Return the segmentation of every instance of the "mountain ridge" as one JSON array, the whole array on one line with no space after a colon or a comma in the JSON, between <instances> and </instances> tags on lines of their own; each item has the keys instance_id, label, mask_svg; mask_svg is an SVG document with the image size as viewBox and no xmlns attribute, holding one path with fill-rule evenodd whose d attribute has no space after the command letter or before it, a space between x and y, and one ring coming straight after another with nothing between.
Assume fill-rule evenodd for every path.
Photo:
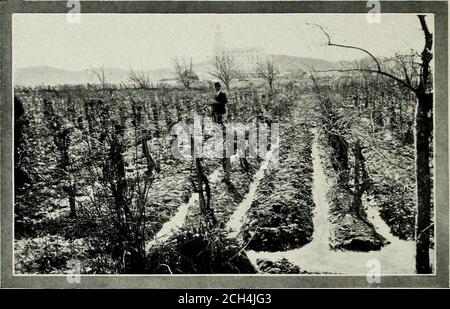
<instances>
[{"instance_id":1,"label":"mountain ridge","mask_svg":"<svg viewBox=\"0 0 450 309\"><path fill-rule=\"evenodd\" d=\"M79 84L98 83L98 79L95 77L94 70L99 70L100 68L77 70L71 70L44 65L14 69L14 82L15 86L37 86L41 85L52 86L67 84ZM300 70L307 71L312 67L319 70L330 69L335 68L338 63L322 59L284 55L270 55L281 73L294 74ZM104 69L107 83L118 84L122 82L127 82L130 70L114 67ZM154 70L137 70L146 73L151 81L157 82L163 79L174 79L175 75L172 69L166 68L162 68ZM201 78L206 79L211 77L208 73L211 66L211 61L204 61L193 65L194 70Z\"/></svg>"}]
</instances>

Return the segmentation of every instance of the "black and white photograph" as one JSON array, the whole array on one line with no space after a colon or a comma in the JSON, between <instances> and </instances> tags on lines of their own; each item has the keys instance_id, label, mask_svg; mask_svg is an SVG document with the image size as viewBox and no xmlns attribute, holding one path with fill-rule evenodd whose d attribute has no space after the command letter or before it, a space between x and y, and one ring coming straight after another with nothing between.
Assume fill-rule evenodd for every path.
<instances>
[{"instance_id":1,"label":"black and white photograph","mask_svg":"<svg viewBox=\"0 0 450 309\"><path fill-rule=\"evenodd\" d=\"M439 30L433 13L385 13L381 4L368 5L365 13L149 13L83 13L84 2L70 1L65 13L21 12L11 15L12 118L12 274L16 277L66 277L68 282L83 283L85 276L156 276L175 278L200 275L267 278L290 277L302 278L360 276L367 286L381 286L384 276L436 276L440 241L448 238L448 230L438 231L436 222L448 220L448 199L437 203L436 178L438 157L448 163L447 148L439 154L436 149L436 95L448 92L436 89L436 34ZM448 165L438 170L446 174L440 181L448 181ZM437 207L447 214L440 219Z\"/></svg>"}]
</instances>

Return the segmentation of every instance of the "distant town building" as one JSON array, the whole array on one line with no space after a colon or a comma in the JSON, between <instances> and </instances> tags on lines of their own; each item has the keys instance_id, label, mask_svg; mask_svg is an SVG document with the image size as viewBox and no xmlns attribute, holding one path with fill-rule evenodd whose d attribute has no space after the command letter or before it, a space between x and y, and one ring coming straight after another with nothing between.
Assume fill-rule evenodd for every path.
<instances>
[{"instance_id":1,"label":"distant town building","mask_svg":"<svg viewBox=\"0 0 450 309\"><path fill-rule=\"evenodd\" d=\"M232 58L234 62L242 77L249 77L255 75L256 69L259 62L264 61L265 57L261 49L256 47L236 48L231 49L226 47L224 43L223 36L219 25L217 25L215 30L214 53L213 58L220 56L228 56Z\"/></svg>"}]
</instances>

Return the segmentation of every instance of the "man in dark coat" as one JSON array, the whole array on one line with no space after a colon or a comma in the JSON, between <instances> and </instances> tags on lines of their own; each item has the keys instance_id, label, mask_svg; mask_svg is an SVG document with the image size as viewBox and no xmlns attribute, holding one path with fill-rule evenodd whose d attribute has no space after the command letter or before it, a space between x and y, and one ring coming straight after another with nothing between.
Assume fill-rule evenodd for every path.
<instances>
[{"instance_id":1,"label":"man in dark coat","mask_svg":"<svg viewBox=\"0 0 450 309\"><path fill-rule=\"evenodd\" d=\"M226 108L227 100L226 94L221 90L221 86L219 82L215 82L214 87L217 92L215 97L215 101L212 105L212 113L213 121L219 124L224 128L223 120L223 116L226 112ZM230 183L230 179L231 163L230 158L226 158L226 151L224 147L224 156L221 160L222 165L224 172L224 181L228 184ZM226 139L226 133L224 129L223 136L225 142Z\"/></svg>"},{"instance_id":2,"label":"man in dark coat","mask_svg":"<svg viewBox=\"0 0 450 309\"><path fill-rule=\"evenodd\" d=\"M214 82L214 87L217 93L215 97L215 101L212 105L212 115L213 119L216 123L223 124L223 116L226 112L226 108L227 100L226 94L221 90L221 84L218 82Z\"/></svg>"}]
</instances>

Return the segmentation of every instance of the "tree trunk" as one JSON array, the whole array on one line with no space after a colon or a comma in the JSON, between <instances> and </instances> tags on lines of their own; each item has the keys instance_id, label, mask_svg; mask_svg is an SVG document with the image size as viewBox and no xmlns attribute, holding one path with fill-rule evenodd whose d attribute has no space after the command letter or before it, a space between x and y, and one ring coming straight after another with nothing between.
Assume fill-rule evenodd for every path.
<instances>
[{"instance_id":1,"label":"tree trunk","mask_svg":"<svg viewBox=\"0 0 450 309\"><path fill-rule=\"evenodd\" d=\"M69 215L70 218L76 218L76 183L72 172L70 167L71 163L69 152L69 131L63 130L57 137L58 144L57 144L60 149L60 166L63 171L65 178L68 177L69 186L65 186L64 190L68 196L69 202L69 206L70 210Z\"/></svg>"},{"instance_id":2,"label":"tree trunk","mask_svg":"<svg viewBox=\"0 0 450 309\"><path fill-rule=\"evenodd\" d=\"M354 106L358 108L359 105L358 100L358 94L356 93L353 98L354 104Z\"/></svg>"},{"instance_id":3,"label":"tree trunk","mask_svg":"<svg viewBox=\"0 0 450 309\"><path fill-rule=\"evenodd\" d=\"M360 140L358 139L355 144L354 150L354 158L355 162L354 171L354 181L353 204L353 212L356 216L361 217L362 215L362 197L364 193L368 190L370 185L369 178L368 174L365 167L365 160L362 151Z\"/></svg>"},{"instance_id":4,"label":"tree trunk","mask_svg":"<svg viewBox=\"0 0 450 309\"><path fill-rule=\"evenodd\" d=\"M347 143L343 137L337 134L332 134L330 137L331 143L334 153L334 157L332 161L333 168L338 172L339 182L340 184L346 186L348 185L348 175L349 171L348 156L348 147Z\"/></svg>"},{"instance_id":5,"label":"tree trunk","mask_svg":"<svg viewBox=\"0 0 450 309\"><path fill-rule=\"evenodd\" d=\"M250 168L250 166L248 160L244 157L239 159L241 170L246 173L249 172Z\"/></svg>"},{"instance_id":6,"label":"tree trunk","mask_svg":"<svg viewBox=\"0 0 450 309\"><path fill-rule=\"evenodd\" d=\"M204 194L203 189L203 178L201 174L202 172L201 163L199 158L196 158L195 160L197 177L198 185L199 203L199 207L202 214L206 213L205 212L206 206Z\"/></svg>"},{"instance_id":7,"label":"tree trunk","mask_svg":"<svg viewBox=\"0 0 450 309\"><path fill-rule=\"evenodd\" d=\"M142 139L142 149L144 154L146 158L147 164L147 171L148 175L152 175L154 169L156 168L156 171L159 172L157 166L157 165L151 154L146 140L144 139Z\"/></svg>"},{"instance_id":8,"label":"tree trunk","mask_svg":"<svg viewBox=\"0 0 450 309\"><path fill-rule=\"evenodd\" d=\"M72 176L73 175L71 175L69 195L69 202L70 212L69 216L72 218L75 218L76 216L76 184Z\"/></svg>"},{"instance_id":9,"label":"tree trunk","mask_svg":"<svg viewBox=\"0 0 450 309\"><path fill-rule=\"evenodd\" d=\"M404 141L403 126L403 103L402 105L403 100L401 99L400 98L399 105L399 114L400 136L402 141Z\"/></svg>"},{"instance_id":10,"label":"tree trunk","mask_svg":"<svg viewBox=\"0 0 450 309\"><path fill-rule=\"evenodd\" d=\"M225 158L227 157L223 158L222 157L221 161L224 173L224 181L227 183L229 183L231 179L230 180L231 166L231 162L230 158Z\"/></svg>"},{"instance_id":11,"label":"tree trunk","mask_svg":"<svg viewBox=\"0 0 450 309\"><path fill-rule=\"evenodd\" d=\"M155 107L153 110L153 121L155 125L155 137L159 138L160 136L159 118L159 116L158 112L156 108Z\"/></svg>"},{"instance_id":12,"label":"tree trunk","mask_svg":"<svg viewBox=\"0 0 450 309\"><path fill-rule=\"evenodd\" d=\"M208 179L204 173L200 158L196 158L195 161L196 170L197 174L198 184L199 204L200 210L207 222L212 224L212 226L217 225L217 220L214 214L214 210L210 208L211 202L211 193ZM205 196L206 193L206 198Z\"/></svg>"},{"instance_id":13,"label":"tree trunk","mask_svg":"<svg viewBox=\"0 0 450 309\"><path fill-rule=\"evenodd\" d=\"M128 206L126 202L126 191L127 185L125 169L125 164L123 154L123 147L122 142L118 136L121 133L116 132L116 134L112 136L112 139L110 151L110 156L112 171L112 179L110 179L113 190L113 194L115 202L116 207L117 215L119 219L125 226L128 221L129 217L129 211ZM117 127L115 131L119 131ZM122 215L124 216L122 219Z\"/></svg>"},{"instance_id":14,"label":"tree trunk","mask_svg":"<svg viewBox=\"0 0 450 309\"><path fill-rule=\"evenodd\" d=\"M432 134L430 125L431 121L430 117L433 101L433 94L423 94L418 96L418 100L416 116L416 163L417 197L417 203L418 207L416 221L416 271L420 274L426 274L431 273L431 269L429 256L431 216L431 187L430 164L430 139Z\"/></svg>"},{"instance_id":15,"label":"tree trunk","mask_svg":"<svg viewBox=\"0 0 450 309\"><path fill-rule=\"evenodd\" d=\"M353 207L353 213L358 216L360 214L361 206L361 199L362 193L361 191L359 173L360 175L360 157L359 155L361 151L360 145L360 141L359 140L355 143L354 152L354 158L355 162L354 167L354 182Z\"/></svg>"}]
</instances>

